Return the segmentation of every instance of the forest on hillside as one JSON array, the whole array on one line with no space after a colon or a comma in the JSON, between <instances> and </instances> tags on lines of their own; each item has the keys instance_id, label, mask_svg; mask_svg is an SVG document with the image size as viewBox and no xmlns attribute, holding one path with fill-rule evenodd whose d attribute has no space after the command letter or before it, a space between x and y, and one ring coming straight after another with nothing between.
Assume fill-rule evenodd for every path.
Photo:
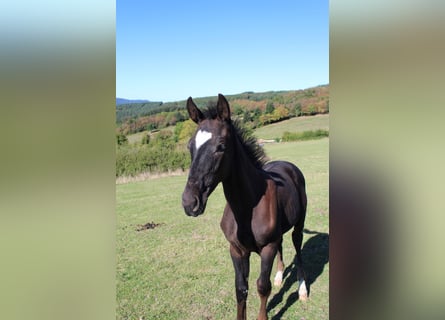
<instances>
[{"instance_id":1,"label":"forest on hillside","mask_svg":"<svg viewBox=\"0 0 445 320\"><path fill-rule=\"evenodd\" d=\"M232 114L243 122L247 126L253 129L268 124L298 116L321 114L329 112L329 84L301 90L283 91L272 91L260 93L250 92L246 92L234 95L227 95L226 97L231 107ZM150 102L123 104L116 106L116 115L117 133L126 135L143 131L158 130L169 126L173 126L188 119L188 115L185 108L186 100L172 102ZM199 108L207 107L209 101L216 100L217 96L209 97L193 98Z\"/></svg>"}]
</instances>

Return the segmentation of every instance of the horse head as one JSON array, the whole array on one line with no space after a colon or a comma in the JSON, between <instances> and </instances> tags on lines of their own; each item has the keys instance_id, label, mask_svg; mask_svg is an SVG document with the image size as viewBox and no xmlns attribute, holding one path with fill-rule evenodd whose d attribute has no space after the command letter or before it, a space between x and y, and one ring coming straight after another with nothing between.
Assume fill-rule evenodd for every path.
<instances>
[{"instance_id":1,"label":"horse head","mask_svg":"<svg viewBox=\"0 0 445 320\"><path fill-rule=\"evenodd\" d=\"M208 198L219 183L224 180L230 170L231 160L233 156L233 149L230 110L228 102L223 95L219 94L216 108L210 109L204 113L196 106L191 97L187 101L187 108L190 118L199 126L187 145L191 155L191 164L187 182L182 197L182 204L187 215L196 217L204 212Z\"/></svg>"}]
</instances>

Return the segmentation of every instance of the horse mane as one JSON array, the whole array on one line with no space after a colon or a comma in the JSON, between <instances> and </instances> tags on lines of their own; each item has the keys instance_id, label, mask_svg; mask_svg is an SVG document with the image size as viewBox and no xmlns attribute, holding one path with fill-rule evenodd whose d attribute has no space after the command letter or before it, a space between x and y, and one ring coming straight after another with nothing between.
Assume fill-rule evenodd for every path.
<instances>
[{"instance_id":1,"label":"horse mane","mask_svg":"<svg viewBox=\"0 0 445 320\"><path fill-rule=\"evenodd\" d=\"M236 137L240 143L244 151L256 168L261 169L267 161L267 157L264 150L257 142L257 140L238 119L231 119L231 126ZM207 106L207 109L203 110L204 117L208 119L217 119L217 113L216 102L210 101Z\"/></svg>"},{"instance_id":2,"label":"horse mane","mask_svg":"<svg viewBox=\"0 0 445 320\"><path fill-rule=\"evenodd\" d=\"M263 148L259 145L256 138L250 133L248 131L245 126L243 126L239 120L235 119L236 120L232 120L232 126L241 145L247 156L258 169L261 169L267 161L267 157L265 152Z\"/></svg>"}]
</instances>

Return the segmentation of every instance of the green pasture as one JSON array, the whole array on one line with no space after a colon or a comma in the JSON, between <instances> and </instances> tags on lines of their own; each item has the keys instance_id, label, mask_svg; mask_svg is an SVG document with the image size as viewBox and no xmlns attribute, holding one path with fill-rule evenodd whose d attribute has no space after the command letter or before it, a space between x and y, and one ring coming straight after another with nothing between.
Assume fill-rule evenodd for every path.
<instances>
[{"instance_id":1,"label":"green pasture","mask_svg":"<svg viewBox=\"0 0 445 320\"><path fill-rule=\"evenodd\" d=\"M284 132L300 132L321 129L325 130L329 130L329 114L321 114L319 115L298 117L261 127L255 130L255 137L263 139L272 139L281 138Z\"/></svg>"},{"instance_id":2,"label":"green pasture","mask_svg":"<svg viewBox=\"0 0 445 320\"><path fill-rule=\"evenodd\" d=\"M186 180L184 175L116 185L117 221L116 240L117 262L116 280L117 284L117 319L157 319L161 320L176 319L190 319L222 320L235 318L236 308L233 267L228 250L228 244L219 227L225 201L221 185L216 189L209 199L206 211L202 216L195 218L186 216L181 206L181 196ZM300 167L306 177L308 200L308 209L305 228L309 231L304 234L303 254L310 290L309 301L303 302L298 300L296 274L292 264L295 253L289 232L284 238L284 261L287 267L282 288L273 287L268 306L269 319L310 319L319 320L328 319L329 304L328 299L329 266L328 259L328 213L328 154L329 138L318 140L269 144L265 146L269 158L288 160ZM259 256L252 254L249 282L248 319L256 319L259 305L256 283L259 273ZM153 229L137 231L139 225L153 222L160 225ZM257 134L261 138L274 138L273 131L270 136ZM277 271L274 264L271 279Z\"/></svg>"},{"instance_id":3,"label":"green pasture","mask_svg":"<svg viewBox=\"0 0 445 320\"><path fill-rule=\"evenodd\" d=\"M145 135L149 134L149 132L147 131L142 131L144 132L140 132L133 134L127 135L128 142L131 144L138 143L140 143Z\"/></svg>"},{"instance_id":4,"label":"green pasture","mask_svg":"<svg viewBox=\"0 0 445 320\"><path fill-rule=\"evenodd\" d=\"M156 135L159 131L152 133L149 131L144 131L136 133L127 135L128 142L131 144L140 143L141 143L143 137L147 135ZM175 127L174 126L170 126L165 128L161 129L164 131L171 131L173 132Z\"/></svg>"}]
</instances>

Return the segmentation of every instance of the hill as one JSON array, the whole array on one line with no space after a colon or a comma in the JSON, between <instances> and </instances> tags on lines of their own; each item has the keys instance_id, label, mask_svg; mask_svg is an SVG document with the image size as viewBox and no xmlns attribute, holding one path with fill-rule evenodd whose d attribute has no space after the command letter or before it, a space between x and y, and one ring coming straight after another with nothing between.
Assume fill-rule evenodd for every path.
<instances>
[{"instance_id":1,"label":"hill","mask_svg":"<svg viewBox=\"0 0 445 320\"><path fill-rule=\"evenodd\" d=\"M128 99L116 97L116 106L124 104L141 103L145 103L150 101L148 100L140 100L142 99L136 100Z\"/></svg>"},{"instance_id":2,"label":"hill","mask_svg":"<svg viewBox=\"0 0 445 320\"><path fill-rule=\"evenodd\" d=\"M281 138L285 132L301 133L305 131L316 130L329 130L329 114L321 114L314 116L306 116L298 117L261 127L255 130L254 133L255 136L260 139L269 139L276 140Z\"/></svg>"},{"instance_id":3,"label":"hill","mask_svg":"<svg viewBox=\"0 0 445 320\"><path fill-rule=\"evenodd\" d=\"M146 101L148 102L128 103L124 103L116 106L116 121L118 124L143 116L145 116L152 113L153 110L155 110L154 114L155 113L159 112L159 108L162 106L163 102L154 102Z\"/></svg>"},{"instance_id":4,"label":"hill","mask_svg":"<svg viewBox=\"0 0 445 320\"><path fill-rule=\"evenodd\" d=\"M240 118L248 125L252 128L256 128L271 123L298 116L307 115L324 114L329 112L329 85L323 85L302 90L274 91L257 93L253 92L248 92L232 95L225 95L230 104L234 117ZM187 111L185 110L186 100L172 102L156 102L134 103L123 104L116 107L116 115L117 131L126 135L147 130L160 129L188 119ZM206 106L211 101L216 101L216 96L194 98L195 103L201 108Z\"/></svg>"}]
</instances>

